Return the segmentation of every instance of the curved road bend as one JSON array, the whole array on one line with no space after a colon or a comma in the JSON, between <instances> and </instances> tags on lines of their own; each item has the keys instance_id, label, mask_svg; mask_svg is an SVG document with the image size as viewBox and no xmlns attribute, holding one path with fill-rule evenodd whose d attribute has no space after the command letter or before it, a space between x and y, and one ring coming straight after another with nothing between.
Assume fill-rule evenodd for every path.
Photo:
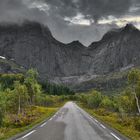
<instances>
[{"instance_id":1,"label":"curved road bend","mask_svg":"<svg viewBox=\"0 0 140 140\"><path fill-rule=\"evenodd\" d=\"M72 102L68 102L49 120L41 125L35 129L29 132L20 138L17 139L20 140L128 140L127 138L109 128L102 124L94 118L93 118L87 113L82 109Z\"/></svg>"}]
</instances>

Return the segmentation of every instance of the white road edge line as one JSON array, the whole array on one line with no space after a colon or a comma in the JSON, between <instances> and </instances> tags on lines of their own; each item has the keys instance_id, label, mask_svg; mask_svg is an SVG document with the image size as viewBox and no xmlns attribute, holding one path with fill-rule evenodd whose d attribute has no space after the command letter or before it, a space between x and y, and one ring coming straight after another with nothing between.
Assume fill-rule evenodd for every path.
<instances>
[{"instance_id":1,"label":"white road edge line","mask_svg":"<svg viewBox=\"0 0 140 140\"><path fill-rule=\"evenodd\" d=\"M95 118L94 121L98 123L98 122Z\"/></svg>"},{"instance_id":2,"label":"white road edge line","mask_svg":"<svg viewBox=\"0 0 140 140\"><path fill-rule=\"evenodd\" d=\"M34 130L30 132L21 138L26 138L27 137L36 131L37 130Z\"/></svg>"},{"instance_id":3,"label":"white road edge line","mask_svg":"<svg viewBox=\"0 0 140 140\"><path fill-rule=\"evenodd\" d=\"M99 123L99 121L94 118L88 114L88 113L83 110L78 106L77 107L78 109L85 112L85 113L89 115L91 119L92 119L96 122ZM115 133L110 133L112 136L118 140L122 140L114 134ZM105 129L107 128L103 125L101 123L100 126L104 128Z\"/></svg>"},{"instance_id":4,"label":"white road edge line","mask_svg":"<svg viewBox=\"0 0 140 140\"><path fill-rule=\"evenodd\" d=\"M46 125L48 123L46 122L44 123L39 127L42 127Z\"/></svg>"},{"instance_id":5,"label":"white road edge line","mask_svg":"<svg viewBox=\"0 0 140 140\"><path fill-rule=\"evenodd\" d=\"M109 133L118 140L122 140L114 134L115 133Z\"/></svg>"},{"instance_id":6,"label":"white road edge line","mask_svg":"<svg viewBox=\"0 0 140 140\"><path fill-rule=\"evenodd\" d=\"M50 118L49 121L50 121L54 118Z\"/></svg>"},{"instance_id":7,"label":"white road edge line","mask_svg":"<svg viewBox=\"0 0 140 140\"><path fill-rule=\"evenodd\" d=\"M85 111L78 106L76 105L79 110L86 113L90 118L91 119L95 121L97 123L99 123L99 121L94 118Z\"/></svg>"},{"instance_id":8,"label":"white road edge line","mask_svg":"<svg viewBox=\"0 0 140 140\"><path fill-rule=\"evenodd\" d=\"M101 124L100 124L101 127L105 129L107 128L103 125Z\"/></svg>"}]
</instances>

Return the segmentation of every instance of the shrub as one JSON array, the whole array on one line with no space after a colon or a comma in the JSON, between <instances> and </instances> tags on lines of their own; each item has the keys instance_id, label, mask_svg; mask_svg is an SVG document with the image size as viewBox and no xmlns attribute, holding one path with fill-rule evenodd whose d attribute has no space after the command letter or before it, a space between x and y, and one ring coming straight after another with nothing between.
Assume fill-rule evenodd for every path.
<instances>
[{"instance_id":1,"label":"shrub","mask_svg":"<svg viewBox=\"0 0 140 140\"><path fill-rule=\"evenodd\" d=\"M134 119L134 126L136 130L140 131L140 118L138 117Z\"/></svg>"},{"instance_id":2,"label":"shrub","mask_svg":"<svg viewBox=\"0 0 140 140\"><path fill-rule=\"evenodd\" d=\"M0 109L0 128L2 126L3 118L3 112L1 107Z\"/></svg>"},{"instance_id":3,"label":"shrub","mask_svg":"<svg viewBox=\"0 0 140 140\"><path fill-rule=\"evenodd\" d=\"M93 90L90 94L87 99L87 103L88 107L93 108L98 108L102 100L102 97L100 92Z\"/></svg>"},{"instance_id":4,"label":"shrub","mask_svg":"<svg viewBox=\"0 0 140 140\"><path fill-rule=\"evenodd\" d=\"M102 99L101 106L102 107L108 110L113 110L114 106L113 108L113 101L109 98L106 96Z\"/></svg>"}]
</instances>

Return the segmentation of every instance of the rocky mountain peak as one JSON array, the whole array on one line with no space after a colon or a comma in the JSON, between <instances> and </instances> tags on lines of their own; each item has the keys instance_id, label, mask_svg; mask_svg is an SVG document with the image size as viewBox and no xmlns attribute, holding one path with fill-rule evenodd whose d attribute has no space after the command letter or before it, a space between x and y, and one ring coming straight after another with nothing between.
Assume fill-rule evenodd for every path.
<instances>
[{"instance_id":1,"label":"rocky mountain peak","mask_svg":"<svg viewBox=\"0 0 140 140\"><path fill-rule=\"evenodd\" d=\"M126 24L126 26L122 28L122 31L128 32L138 30L134 25L130 23L131 24Z\"/></svg>"},{"instance_id":2,"label":"rocky mountain peak","mask_svg":"<svg viewBox=\"0 0 140 140\"><path fill-rule=\"evenodd\" d=\"M135 34L140 33L138 29L132 24L125 24L127 25L121 28L116 28L109 31L105 34L101 40L101 41L98 42L104 42L108 41L113 38L117 39L115 38L121 35L126 36L124 35L128 35L134 32ZM93 44L95 44L94 41ZM96 44L98 43L97 41Z\"/></svg>"},{"instance_id":3,"label":"rocky mountain peak","mask_svg":"<svg viewBox=\"0 0 140 140\"><path fill-rule=\"evenodd\" d=\"M85 46L78 40L74 40L76 41L72 41L72 42L67 44L69 47L74 48L85 48Z\"/></svg>"},{"instance_id":4,"label":"rocky mountain peak","mask_svg":"<svg viewBox=\"0 0 140 140\"><path fill-rule=\"evenodd\" d=\"M140 31L133 26L134 25L129 24L122 28L118 29L114 29L108 32L103 36L102 40L93 43L87 48L82 44L78 41L74 41L68 44L65 44L58 41L52 36L50 31L47 26L42 25L36 22L27 22L27 21L21 25L13 25L15 26L8 25L4 27L0 25L0 56L5 56L8 60L13 59L17 65L23 66L24 68L28 69L32 67L37 69L40 75L43 80L50 79L59 79L64 78L66 82L69 76L71 80L68 80L68 82L74 80L73 83L78 81L74 79L77 75L79 79L82 75L100 75L118 71L121 69L125 69L132 65L140 65L140 54L139 56L140 48L139 46L140 42Z\"/></svg>"},{"instance_id":5,"label":"rocky mountain peak","mask_svg":"<svg viewBox=\"0 0 140 140\"><path fill-rule=\"evenodd\" d=\"M46 26L48 25L44 25L35 21L26 21L24 22L20 25L20 29L22 29L24 33L33 34L37 34L38 33L40 35L52 36L50 29Z\"/></svg>"}]
</instances>

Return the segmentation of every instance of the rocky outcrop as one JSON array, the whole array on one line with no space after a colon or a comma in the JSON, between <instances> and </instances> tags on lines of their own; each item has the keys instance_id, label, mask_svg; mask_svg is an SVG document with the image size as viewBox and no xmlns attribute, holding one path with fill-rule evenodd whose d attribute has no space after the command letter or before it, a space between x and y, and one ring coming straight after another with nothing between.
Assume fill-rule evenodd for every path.
<instances>
[{"instance_id":1,"label":"rocky outcrop","mask_svg":"<svg viewBox=\"0 0 140 140\"><path fill-rule=\"evenodd\" d=\"M130 24L126 25L124 28L118 29L114 29L105 34L102 39L98 42L94 42L88 47L83 46L79 41L75 41L68 44L65 44L58 41L53 37L49 29L45 26L35 22L26 22L21 25L11 24L4 25L0 25L0 55L5 57L9 60L13 59L16 64L28 69L32 67L37 69L39 73L42 80L50 79L52 81L58 83L66 83L70 84L81 83L86 81L95 77L95 76L108 74L114 72L122 71L132 67L140 65L140 31Z\"/></svg>"},{"instance_id":2,"label":"rocky outcrop","mask_svg":"<svg viewBox=\"0 0 140 140\"><path fill-rule=\"evenodd\" d=\"M125 68L131 65L135 66L140 65L140 54L139 56L140 48L140 31L130 24L129 24L124 27L125 28L117 29L113 30L109 32L104 35L101 41L91 44L89 47L90 52L94 55L93 64L91 69L94 70L95 73L104 74L112 72L118 71L123 68Z\"/></svg>"},{"instance_id":3,"label":"rocky outcrop","mask_svg":"<svg viewBox=\"0 0 140 140\"><path fill-rule=\"evenodd\" d=\"M0 73L4 74L2 73L6 74L5 73L11 74L10 73L14 74L13 73L17 74L15 73L25 73L26 72L25 68L21 66L16 64L13 60L8 60L3 57L0 56Z\"/></svg>"},{"instance_id":4,"label":"rocky outcrop","mask_svg":"<svg viewBox=\"0 0 140 140\"><path fill-rule=\"evenodd\" d=\"M54 39L50 32L48 28L38 23L34 22L26 22L21 25L4 25L6 26L1 25L0 28L0 56L4 56L8 59L12 59L18 64L28 69L32 67L36 68L39 72L42 78L46 78L59 77L74 75L81 75L87 71L87 68L83 66L81 58L82 56L82 52L86 49L80 42L76 41L73 42L68 44L64 44Z\"/></svg>"}]
</instances>

